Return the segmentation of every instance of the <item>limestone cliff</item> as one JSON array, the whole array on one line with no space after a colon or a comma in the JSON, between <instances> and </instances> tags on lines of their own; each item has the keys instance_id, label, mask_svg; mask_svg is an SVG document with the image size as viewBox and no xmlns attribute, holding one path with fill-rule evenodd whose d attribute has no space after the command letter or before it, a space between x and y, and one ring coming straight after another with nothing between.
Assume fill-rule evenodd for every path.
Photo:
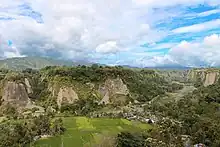
<instances>
[{"instance_id":1,"label":"limestone cliff","mask_svg":"<svg viewBox=\"0 0 220 147\"><path fill-rule=\"evenodd\" d=\"M115 79L107 79L104 84L99 86L99 90L98 90L100 94L102 97L102 99L100 103L102 103L107 104L111 102L116 95L123 95L125 96L129 94L129 91L127 87L123 82L122 79L120 79L119 77ZM117 96L115 100L117 101Z\"/></svg>"},{"instance_id":2,"label":"limestone cliff","mask_svg":"<svg viewBox=\"0 0 220 147\"><path fill-rule=\"evenodd\" d=\"M73 102L79 99L77 94L73 89L72 87L65 86L54 84L52 87L50 84L49 91L51 92L51 96L56 98L56 101L59 108L61 107L61 105L65 103L66 104L70 104L75 103Z\"/></svg>"},{"instance_id":3,"label":"limestone cliff","mask_svg":"<svg viewBox=\"0 0 220 147\"><path fill-rule=\"evenodd\" d=\"M23 79L26 81L24 82L27 90L28 95L29 94L33 93L32 87L28 79L27 78Z\"/></svg>"},{"instance_id":4,"label":"limestone cliff","mask_svg":"<svg viewBox=\"0 0 220 147\"><path fill-rule=\"evenodd\" d=\"M30 104L30 98L29 100L28 94L26 90L25 85L22 83L18 83L9 81L5 83L2 91L2 101L3 99L4 103L8 103L18 106L23 106L23 107L27 105L29 102Z\"/></svg>"},{"instance_id":5,"label":"limestone cliff","mask_svg":"<svg viewBox=\"0 0 220 147\"><path fill-rule=\"evenodd\" d=\"M194 82L201 81L204 86L208 86L213 84L218 81L219 77L220 70L218 69L193 69L195 70L191 70L188 75L188 80Z\"/></svg>"},{"instance_id":6,"label":"limestone cliff","mask_svg":"<svg viewBox=\"0 0 220 147\"><path fill-rule=\"evenodd\" d=\"M59 107L60 108L63 103L67 103L70 104L74 103L74 101L78 100L78 96L76 92L74 91L72 87L64 87L60 88L57 98L57 103Z\"/></svg>"}]
</instances>

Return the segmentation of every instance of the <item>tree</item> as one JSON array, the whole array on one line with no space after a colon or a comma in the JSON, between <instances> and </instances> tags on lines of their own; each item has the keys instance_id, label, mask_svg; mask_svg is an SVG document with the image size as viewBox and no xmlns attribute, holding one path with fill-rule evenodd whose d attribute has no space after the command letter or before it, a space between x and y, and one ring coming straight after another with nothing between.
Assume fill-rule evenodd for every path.
<instances>
[{"instance_id":1,"label":"tree","mask_svg":"<svg viewBox=\"0 0 220 147\"><path fill-rule=\"evenodd\" d=\"M17 119L18 115L18 113L15 107L10 104L7 104L3 106L3 114L7 116L8 118Z\"/></svg>"},{"instance_id":2,"label":"tree","mask_svg":"<svg viewBox=\"0 0 220 147\"><path fill-rule=\"evenodd\" d=\"M99 67L99 65L97 64L92 64L91 68L94 70L98 69Z\"/></svg>"},{"instance_id":3,"label":"tree","mask_svg":"<svg viewBox=\"0 0 220 147\"><path fill-rule=\"evenodd\" d=\"M59 135L64 133L65 129L63 126L63 122L61 118L60 118L53 120L50 127L51 129L51 134L54 135Z\"/></svg>"},{"instance_id":4,"label":"tree","mask_svg":"<svg viewBox=\"0 0 220 147\"><path fill-rule=\"evenodd\" d=\"M122 133L118 134L117 139L117 143L118 147L146 147L146 143L145 141L147 137L145 136L141 133L134 133L124 132L120 132Z\"/></svg>"}]
</instances>

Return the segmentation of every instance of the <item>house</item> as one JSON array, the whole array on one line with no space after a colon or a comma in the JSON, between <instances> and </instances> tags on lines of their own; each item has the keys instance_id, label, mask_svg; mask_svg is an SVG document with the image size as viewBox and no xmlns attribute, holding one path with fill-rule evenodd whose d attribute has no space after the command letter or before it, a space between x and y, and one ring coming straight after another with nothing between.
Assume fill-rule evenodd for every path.
<instances>
[{"instance_id":1,"label":"house","mask_svg":"<svg viewBox=\"0 0 220 147\"><path fill-rule=\"evenodd\" d=\"M206 147L204 144L200 143L195 145L193 146L195 147Z\"/></svg>"}]
</instances>

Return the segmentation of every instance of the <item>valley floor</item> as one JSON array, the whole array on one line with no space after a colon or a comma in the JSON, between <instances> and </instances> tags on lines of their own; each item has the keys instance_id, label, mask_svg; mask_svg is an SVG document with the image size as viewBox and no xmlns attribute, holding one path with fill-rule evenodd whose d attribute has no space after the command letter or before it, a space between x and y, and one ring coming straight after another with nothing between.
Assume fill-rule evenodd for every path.
<instances>
[{"instance_id":1,"label":"valley floor","mask_svg":"<svg viewBox=\"0 0 220 147\"><path fill-rule=\"evenodd\" d=\"M154 127L148 124L143 124L139 122L135 121L130 121L123 119L118 119L98 118L76 117L67 117L63 119L65 128L67 129L64 134L64 135L45 139L41 139L29 146L40 147L82 147L86 146L90 147L92 143L93 144L98 143L101 138L99 137L103 135L103 134L112 135L117 135L119 132L128 130L131 131L135 131L148 130Z\"/></svg>"}]
</instances>

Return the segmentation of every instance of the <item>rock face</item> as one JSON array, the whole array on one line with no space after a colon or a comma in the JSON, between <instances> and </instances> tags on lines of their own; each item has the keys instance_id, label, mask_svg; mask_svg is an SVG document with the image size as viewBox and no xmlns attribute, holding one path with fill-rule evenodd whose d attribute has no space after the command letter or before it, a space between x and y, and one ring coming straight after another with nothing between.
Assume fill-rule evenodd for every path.
<instances>
[{"instance_id":1,"label":"rock face","mask_svg":"<svg viewBox=\"0 0 220 147\"><path fill-rule=\"evenodd\" d=\"M33 93L32 86L31 86L29 81L26 77L25 79L25 83L27 90L28 95L29 94Z\"/></svg>"},{"instance_id":2,"label":"rock face","mask_svg":"<svg viewBox=\"0 0 220 147\"><path fill-rule=\"evenodd\" d=\"M209 72L211 73L207 73L205 79L204 86L208 86L213 84L217 81L219 77L219 73L217 72Z\"/></svg>"},{"instance_id":3,"label":"rock face","mask_svg":"<svg viewBox=\"0 0 220 147\"><path fill-rule=\"evenodd\" d=\"M24 84L20 83L12 82L8 81L5 85L3 89L2 100L3 98L4 103L8 103L13 104L17 106L26 106L29 102L30 104L30 101Z\"/></svg>"},{"instance_id":4,"label":"rock face","mask_svg":"<svg viewBox=\"0 0 220 147\"><path fill-rule=\"evenodd\" d=\"M127 87L123 82L122 79L118 78L114 79L107 79L104 84L100 86L98 92L99 90L99 92L102 97L102 99L100 103L103 104L103 103L106 104L110 103L112 97L114 97L116 95L125 95L129 94L129 91Z\"/></svg>"},{"instance_id":5,"label":"rock face","mask_svg":"<svg viewBox=\"0 0 220 147\"><path fill-rule=\"evenodd\" d=\"M219 77L220 70L216 69L196 69L198 70L193 70L189 72L188 79L191 81L201 80L201 82L202 82L204 86L208 86L213 84L218 81Z\"/></svg>"},{"instance_id":6,"label":"rock face","mask_svg":"<svg viewBox=\"0 0 220 147\"><path fill-rule=\"evenodd\" d=\"M71 104L75 102L74 101L78 100L79 99L77 94L73 89L72 87L62 87L61 89L60 87L57 97L57 103L59 107L60 108L63 103Z\"/></svg>"}]
</instances>

